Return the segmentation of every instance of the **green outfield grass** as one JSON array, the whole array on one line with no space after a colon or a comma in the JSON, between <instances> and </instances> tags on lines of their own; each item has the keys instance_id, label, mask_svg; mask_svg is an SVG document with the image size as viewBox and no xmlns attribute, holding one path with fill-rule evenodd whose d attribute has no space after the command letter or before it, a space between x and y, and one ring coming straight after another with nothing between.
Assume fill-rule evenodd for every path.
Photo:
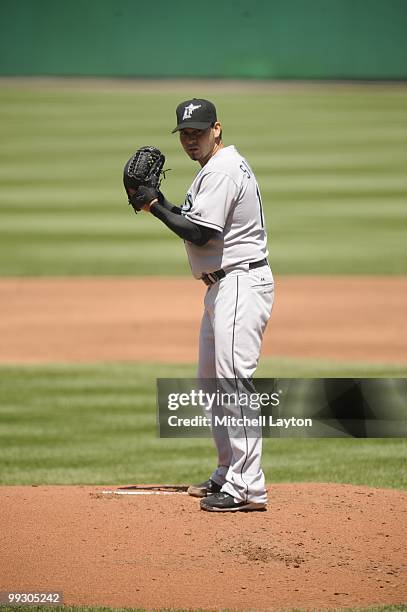
<instances>
[{"instance_id":1,"label":"green outfield grass","mask_svg":"<svg viewBox=\"0 0 407 612\"><path fill-rule=\"evenodd\" d=\"M82 484L185 483L206 478L212 469L215 456L211 439L158 439L156 431L155 378L160 377L185 377L193 375L193 367L161 365L100 364L96 365L0 366L0 484ZM403 439L332 439L267 439L264 446L263 465L268 482L319 481L364 484L373 486L407 488L407 441ZM314 362L268 360L258 374L278 377L301 376L406 376L406 369L401 367L340 365Z\"/></svg>"},{"instance_id":2,"label":"green outfield grass","mask_svg":"<svg viewBox=\"0 0 407 612\"><path fill-rule=\"evenodd\" d=\"M225 144L234 143L254 167L261 187L268 224L272 267L276 273L349 274L405 274L407 270L406 242L407 198L407 87L388 88L375 85L302 87L233 91L203 81L198 88L182 84L177 90L164 80L160 89L129 85L128 89L96 84L65 88L57 86L16 85L0 81L0 120L3 126L0 147L0 276L21 275L190 274L182 242L149 214L135 215L127 205L121 185L122 166L133 151L143 144L155 144L164 150L171 170L162 188L170 199L180 204L198 166L189 161L180 148L177 136L169 133L175 121L174 108L179 101L195 95L214 98L223 122Z\"/></svg>"}]
</instances>

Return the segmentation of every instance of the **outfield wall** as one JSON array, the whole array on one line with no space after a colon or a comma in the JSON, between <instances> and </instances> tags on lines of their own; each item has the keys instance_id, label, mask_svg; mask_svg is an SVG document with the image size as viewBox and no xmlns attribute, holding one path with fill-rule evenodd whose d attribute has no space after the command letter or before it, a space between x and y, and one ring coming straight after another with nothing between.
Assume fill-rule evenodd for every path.
<instances>
[{"instance_id":1,"label":"outfield wall","mask_svg":"<svg viewBox=\"0 0 407 612\"><path fill-rule=\"evenodd\" d=\"M150 3L138 0L0 0L0 75L69 75L133 77L182 77L360 79L403 79L407 77L407 0L207 0L203 2L156 0Z\"/></svg>"}]
</instances>

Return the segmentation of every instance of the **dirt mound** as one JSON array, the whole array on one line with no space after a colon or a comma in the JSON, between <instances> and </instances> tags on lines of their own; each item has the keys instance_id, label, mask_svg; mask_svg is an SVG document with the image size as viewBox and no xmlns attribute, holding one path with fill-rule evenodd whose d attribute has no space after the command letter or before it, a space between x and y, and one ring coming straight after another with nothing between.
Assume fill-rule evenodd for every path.
<instances>
[{"instance_id":1,"label":"dirt mound","mask_svg":"<svg viewBox=\"0 0 407 612\"><path fill-rule=\"evenodd\" d=\"M4 279L0 280L0 363L30 363L106 361L196 362L199 329L205 286L189 278L154 278L102 278ZM276 278L276 297L273 315L264 339L263 352L265 356L282 356L370 362L407 363L406 321L407 305L407 277L292 277Z\"/></svg>"},{"instance_id":2,"label":"dirt mound","mask_svg":"<svg viewBox=\"0 0 407 612\"><path fill-rule=\"evenodd\" d=\"M268 512L258 513L207 513L199 510L199 501L180 491L149 491L123 495L102 493L115 487L64 486L0 487L0 591L24 589L62 591L67 605L101 605L114 607L243 609L328 608L407 602L407 587L405 557L407 528L407 492L331 484L282 484L270 487Z\"/></svg>"}]
</instances>

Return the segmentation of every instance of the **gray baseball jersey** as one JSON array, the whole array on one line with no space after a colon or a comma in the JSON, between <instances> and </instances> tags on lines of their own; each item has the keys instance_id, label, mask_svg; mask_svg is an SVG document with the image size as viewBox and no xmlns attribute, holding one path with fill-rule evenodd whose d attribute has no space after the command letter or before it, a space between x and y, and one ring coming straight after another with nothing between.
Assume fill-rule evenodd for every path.
<instances>
[{"instance_id":1,"label":"gray baseball jersey","mask_svg":"<svg viewBox=\"0 0 407 612\"><path fill-rule=\"evenodd\" d=\"M197 278L222 268L227 272L226 276L207 290L200 332L198 377L202 382L206 379L251 379L257 366L264 332L271 313L274 297L274 283L271 270L268 265L251 269L248 264L264 260L268 254L266 233L260 191L255 177L248 163L232 145L219 150L200 170L188 191L182 212L187 218L196 223L216 230L216 234L206 245L198 247L189 242L185 243L193 275ZM236 500L264 504L267 500L264 475L261 466L262 441L260 432L258 437L234 437L227 426L214 428L213 434L218 453L218 464L210 478Z\"/></svg>"},{"instance_id":2,"label":"gray baseball jersey","mask_svg":"<svg viewBox=\"0 0 407 612\"><path fill-rule=\"evenodd\" d=\"M204 246L199 247L189 242L185 243L193 275L197 278L201 278L203 273L209 273L219 269L237 268L239 266L264 259L268 255L266 230L265 230L260 192L256 179L248 163L239 153L233 145L219 150L199 172L188 191L181 213L195 223L216 230L216 235Z\"/></svg>"}]
</instances>

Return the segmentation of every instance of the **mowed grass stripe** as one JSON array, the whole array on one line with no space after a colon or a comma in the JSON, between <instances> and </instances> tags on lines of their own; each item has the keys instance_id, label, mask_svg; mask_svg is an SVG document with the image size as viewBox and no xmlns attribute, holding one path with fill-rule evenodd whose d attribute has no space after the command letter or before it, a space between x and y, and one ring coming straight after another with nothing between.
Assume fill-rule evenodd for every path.
<instances>
[{"instance_id":1,"label":"mowed grass stripe","mask_svg":"<svg viewBox=\"0 0 407 612\"><path fill-rule=\"evenodd\" d=\"M119 217L111 212L108 207L104 207L104 214L96 217L92 209L83 210L81 214L81 226L79 227L70 210L62 208L56 216L54 209L43 207L35 211L25 208L21 209L19 213L10 209L2 213L0 234L9 234L16 230L15 223L16 215L19 214L19 233L23 231L35 234L42 234L57 233L69 235L82 234L111 237L134 236L134 229L130 224L125 216ZM372 200L368 199L362 201L354 199L331 201L329 206L324 202L300 202L293 200L289 201L290 210L297 216L307 218L312 218L313 222L321 217L334 218L339 223L342 217L346 226L350 218L354 222L360 220L366 223L366 209L369 214L369 223L373 225L380 221L393 227L391 215L395 214L405 221L407 217L407 206L401 207L399 203L391 199L384 208L382 199ZM143 236L150 239L161 235L159 226L147 215L139 215L137 230L142 230ZM293 224L285 215L278 219L278 226L284 230Z\"/></svg>"},{"instance_id":2,"label":"mowed grass stripe","mask_svg":"<svg viewBox=\"0 0 407 612\"><path fill-rule=\"evenodd\" d=\"M190 274L182 244L177 248L165 227L154 219L136 218L127 205L122 188L122 166L127 157L140 145L154 143L165 151L172 171L162 186L169 199L180 204L197 169L180 150L177 136L172 135L174 108L180 98L192 95L185 83L177 94L163 83L161 94L100 88L91 90L4 86L0 91L0 114L4 128L0 149L0 236L0 275L167 274ZM237 94L217 91L214 97L224 124L224 141L235 143L253 166L260 184L270 235L273 268L276 273L319 273L406 274L405 217L407 146L407 89L320 87L288 92L275 90ZM162 247L161 258L155 255Z\"/></svg>"},{"instance_id":3,"label":"mowed grass stripe","mask_svg":"<svg viewBox=\"0 0 407 612\"><path fill-rule=\"evenodd\" d=\"M157 377L186 377L194 375L195 366L156 364L102 364L39 366L0 366L0 484L72 484L87 483L92 484L160 482L184 483L206 478L215 460L213 442L209 439L158 439L156 432L156 400L155 381ZM268 482L320 481L343 482L384 487L406 488L407 484L405 467L407 442L403 439L266 439L264 445L263 462ZM263 360L257 375L280 377L301 376L406 376L406 368L401 366L342 364L301 360Z\"/></svg>"},{"instance_id":4,"label":"mowed grass stripe","mask_svg":"<svg viewBox=\"0 0 407 612\"><path fill-rule=\"evenodd\" d=\"M3 257L0 264L8 274L42 275L65 273L77 275L90 273L103 274L184 274L190 273L183 243L148 215L139 215L133 220L134 215L129 208L126 216L117 218L109 212L97 215L94 221L90 212L83 213L83 223L78 226L74 217L65 211L58 214L38 213L7 214L0 229L0 253ZM268 222L270 259L275 273L325 273L339 272L353 274L405 274L405 258L400 256L405 249L406 207L400 202L401 213L393 199L387 211L380 201L364 201L363 205L337 200L329 205L324 202L286 202L285 208L270 216ZM321 226L333 225L335 236L321 230ZM20 222L13 225L18 217Z\"/></svg>"}]
</instances>

